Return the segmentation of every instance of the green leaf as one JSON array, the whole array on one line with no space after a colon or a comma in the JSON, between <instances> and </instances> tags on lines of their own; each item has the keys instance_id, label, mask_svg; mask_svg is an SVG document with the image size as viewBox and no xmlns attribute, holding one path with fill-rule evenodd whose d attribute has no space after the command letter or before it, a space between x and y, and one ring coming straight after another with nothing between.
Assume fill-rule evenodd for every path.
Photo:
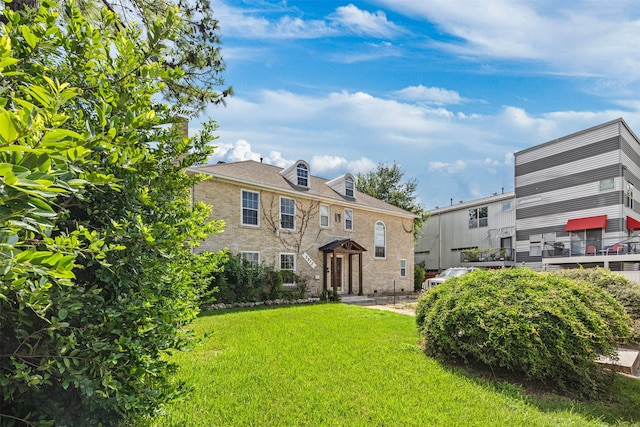
<instances>
[{"instance_id":1,"label":"green leaf","mask_svg":"<svg viewBox=\"0 0 640 427\"><path fill-rule=\"evenodd\" d=\"M66 318L68 314L68 312L66 309L62 308L58 310L58 318L61 320L67 319Z\"/></svg>"},{"instance_id":2,"label":"green leaf","mask_svg":"<svg viewBox=\"0 0 640 427\"><path fill-rule=\"evenodd\" d=\"M19 135L19 129L16 123L16 119L14 115L8 111L4 111L0 116L0 134L1 142L5 142L5 143L14 141Z\"/></svg>"},{"instance_id":3,"label":"green leaf","mask_svg":"<svg viewBox=\"0 0 640 427\"><path fill-rule=\"evenodd\" d=\"M21 25L21 31L24 38L28 45L33 49L36 45L38 40L36 36L32 33L29 27L25 25Z\"/></svg>"}]
</instances>

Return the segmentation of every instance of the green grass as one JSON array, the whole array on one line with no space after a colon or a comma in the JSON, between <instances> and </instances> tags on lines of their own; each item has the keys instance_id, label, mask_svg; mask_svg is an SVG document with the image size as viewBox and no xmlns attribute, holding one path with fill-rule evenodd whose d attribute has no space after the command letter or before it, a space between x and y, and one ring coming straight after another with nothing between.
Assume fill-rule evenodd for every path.
<instances>
[{"instance_id":1,"label":"green grass","mask_svg":"<svg viewBox=\"0 0 640 427\"><path fill-rule=\"evenodd\" d=\"M213 333L191 352L176 353L172 358L180 367L175 379L187 383L194 388L189 398L166 408L166 413L149 424L157 426L560 426L640 425L640 381L625 379L617 380L615 392L608 403L578 402L556 396L530 398L520 387L503 382L495 384L449 368L425 356L420 347L413 316L341 304L322 304L318 305L203 314L194 324L196 334Z\"/></svg>"}]
</instances>

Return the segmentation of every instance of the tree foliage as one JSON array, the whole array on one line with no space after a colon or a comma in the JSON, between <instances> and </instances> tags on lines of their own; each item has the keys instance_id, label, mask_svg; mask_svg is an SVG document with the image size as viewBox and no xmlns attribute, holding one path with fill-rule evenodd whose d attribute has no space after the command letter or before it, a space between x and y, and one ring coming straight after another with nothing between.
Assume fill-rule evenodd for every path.
<instances>
[{"instance_id":1,"label":"tree foliage","mask_svg":"<svg viewBox=\"0 0 640 427\"><path fill-rule=\"evenodd\" d=\"M183 71L179 79L173 78L163 80L166 86L162 94L175 105L193 113L201 112L210 103L223 103L226 96L231 96L233 92L230 86L218 92L217 88L224 85L222 74L225 68L220 49L219 24L214 17L214 11L209 0L100 0L108 9L116 12L124 23L141 22L146 32L153 31L153 26L156 19L164 17L168 11L175 9L181 18L181 26L174 28L175 35L171 43L167 43L162 63L165 69L179 68ZM84 8L92 7L88 1Z\"/></svg>"},{"instance_id":2,"label":"tree foliage","mask_svg":"<svg viewBox=\"0 0 640 427\"><path fill-rule=\"evenodd\" d=\"M390 165L378 163L376 170L363 174L358 174L356 186L357 190L390 204L406 210L415 214L419 217L414 222L414 236L421 226L423 221L427 219L423 206L416 202L416 197L415 193L418 185L417 180L413 179L403 182L404 172L396 161Z\"/></svg>"},{"instance_id":3,"label":"tree foliage","mask_svg":"<svg viewBox=\"0 0 640 427\"><path fill-rule=\"evenodd\" d=\"M169 82L181 82L185 74L179 67L167 68L166 50L183 28L178 8L168 7L160 20L149 21L145 33L121 22L117 14L103 8L98 25L92 25L72 3L63 6L44 0L36 11L16 12L5 6L0 36L0 424L115 425L137 417L151 415L180 391L166 381L171 368L161 356L165 351L186 345L189 338L183 327L196 315L201 286L206 286L205 276L216 268L216 256L202 262L190 251L199 240L220 229L221 222L207 221L211 210L202 204L191 205L189 189L198 178L184 175L184 166L204 161L210 153L214 123L207 123L200 134L188 139L175 126L182 120L170 104L158 100Z\"/></svg>"},{"instance_id":4,"label":"tree foliage","mask_svg":"<svg viewBox=\"0 0 640 427\"><path fill-rule=\"evenodd\" d=\"M611 384L604 370L595 361L600 355L613 356L618 343L624 342L630 335L630 319L620 304L600 288L582 281L576 281L553 274L535 272L525 268L503 270L479 270L463 276L452 278L430 290L419 300L416 312L416 322L424 338L427 353L445 360L456 360L473 365L489 367L493 370L501 369L554 386L561 391L591 398Z\"/></svg>"}]
</instances>

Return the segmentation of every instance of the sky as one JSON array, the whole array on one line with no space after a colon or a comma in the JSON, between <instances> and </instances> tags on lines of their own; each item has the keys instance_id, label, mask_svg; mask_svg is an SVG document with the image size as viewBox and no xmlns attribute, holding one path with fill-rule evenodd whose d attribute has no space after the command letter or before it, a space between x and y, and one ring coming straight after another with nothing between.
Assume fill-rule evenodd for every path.
<instances>
[{"instance_id":1,"label":"sky","mask_svg":"<svg viewBox=\"0 0 640 427\"><path fill-rule=\"evenodd\" d=\"M208 162L254 160L285 167L299 159L308 161L313 175L329 180L348 172L354 175L374 170L378 164L397 162L405 173L404 180L417 180L416 199L426 210L514 190L513 153L621 117L640 135L640 4L635 0L512 1L508 0L378 0L363 1L305 0L210 0L220 25L221 49L226 68L222 76L235 93L223 106L212 107L190 125L190 132L198 131L201 122L212 119L218 123L216 150Z\"/></svg>"}]
</instances>

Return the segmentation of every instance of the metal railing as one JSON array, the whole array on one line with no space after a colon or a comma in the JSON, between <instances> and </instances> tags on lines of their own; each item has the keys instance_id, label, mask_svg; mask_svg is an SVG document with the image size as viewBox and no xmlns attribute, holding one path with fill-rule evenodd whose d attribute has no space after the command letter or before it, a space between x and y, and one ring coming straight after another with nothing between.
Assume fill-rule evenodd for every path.
<instances>
[{"instance_id":1,"label":"metal railing","mask_svg":"<svg viewBox=\"0 0 640 427\"><path fill-rule=\"evenodd\" d=\"M489 248L487 249L478 249L464 250L460 252L461 262L467 263L480 262L507 261L512 261L514 252L512 248Z\"/></svg>"}]
</instances>

